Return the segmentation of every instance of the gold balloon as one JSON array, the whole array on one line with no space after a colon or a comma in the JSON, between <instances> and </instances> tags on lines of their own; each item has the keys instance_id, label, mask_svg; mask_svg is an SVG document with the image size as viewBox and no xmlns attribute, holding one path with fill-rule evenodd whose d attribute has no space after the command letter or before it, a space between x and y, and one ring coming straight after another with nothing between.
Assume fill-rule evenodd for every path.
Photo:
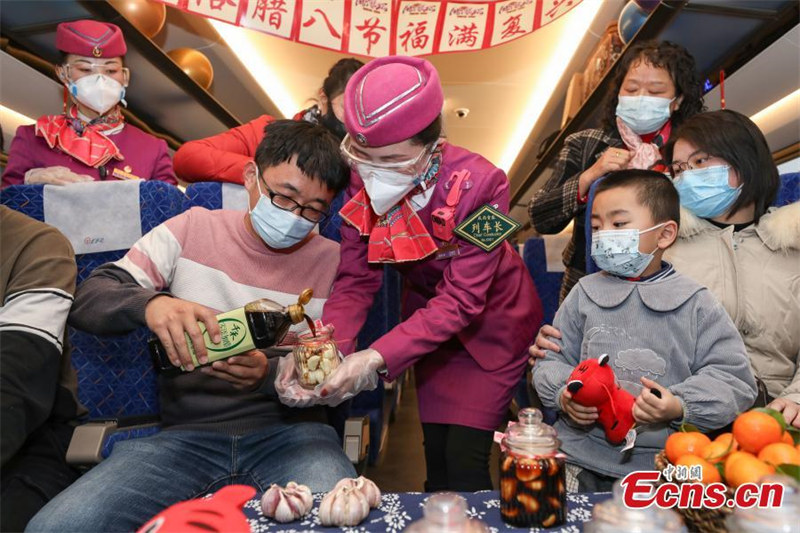
<instances>
[{"instance_id":1,"label":"gold balloon","mask_svg":"<svg viewBox=\"0 0 800 533\"><path fill-rule=\"evenodd\" d=\"M109 0L110 3L135 27L142 33L150 38L154 37L163 28L166 18L166 8L163 3L146 0Z\"/></svg>"},{"instance_id":2,"label":"gold balloon","mask_svg":"<svg viewBox=\"0 0 800 533\"><path fill-rule=\"evenodd\" d=\"M201 86L206 89L210 88L213 81L214 74L212 64L205 55L195 49L189 48L178 48L167 53L167 54L186 74Z\"/></svg>"}]
</instances>

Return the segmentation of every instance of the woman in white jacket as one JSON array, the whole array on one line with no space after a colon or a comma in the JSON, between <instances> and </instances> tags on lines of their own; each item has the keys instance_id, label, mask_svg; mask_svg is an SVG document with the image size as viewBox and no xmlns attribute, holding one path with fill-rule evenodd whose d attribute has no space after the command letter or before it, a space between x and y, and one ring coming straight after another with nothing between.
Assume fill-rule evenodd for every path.
<instances>
[{"instance_id":1,"label":"woman in white jacket","mask_svg":"<svg viewBox=\"0 0 800 533\"><path fill-rule=\"evenodd\" d=\"M687 120L666 146L666 155L683 206L679 239L664 256L677 270L708 287L723 304L745 342L755 375L766 385L769 406L782 412L788 423L800 428L800 259L800 202L778 208L768 208L774 201L780 186L779 176L763 134L749 118L730 109L696 115Z\"/></svg>"}]
</instances>

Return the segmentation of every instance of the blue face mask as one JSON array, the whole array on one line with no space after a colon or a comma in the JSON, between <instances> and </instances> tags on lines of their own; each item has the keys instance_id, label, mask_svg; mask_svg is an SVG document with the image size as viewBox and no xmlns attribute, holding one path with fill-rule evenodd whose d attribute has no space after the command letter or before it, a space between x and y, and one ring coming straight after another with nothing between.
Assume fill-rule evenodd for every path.
<instances>
[{"instance_id":1,"label":"blue face mask","mask_svg":"<svg viewBox=\"0 0 800 533\"><path fill-rule=\"evenodd\" d=\"M665 222L644 230L631 229L617 230L601 230L592 234L591 253L592 258L600 269L609 273L623 277L639 277L653 259L653 253L643 253L639 251L639 235L648 232L665 225Z\"/></svg>"},{"instance_id":2,"label":"blue face mask","mask_svg":"<svg viewBox=\"0 0 800 533\"><path fill-rule=\"evenodd\" d=\"M663 126L671 116L670 104L674 99L646 96L619 96L615 114L621 119L638 135L654 132Z\"/></svg>"},{"instance_id":3,"label":"blue face mask","mask_svg":"<svg viewBox=\"0 0 800 533\"><path fill-rule=\"evenodd\" d=\"M726 213L737 199L741 192L741 186L734 188L729 186L729 165L713 166L697 169L688 169L684 171L675 179L674 184L679 194L681 205L699 217L704 218L714 218Z\"/></svg>"},{"instance_id":4,"label":"blue face mask","mask_svg":"<svg viewBox=\"0 0 800 533\"><path fill-rule=\"evenodd\" d=\"M272 248L277 249L283 249L291 247L306 238L314 227L314 223L289 211L283 210L275 206L270 199L261 192L260 180L257 174L256 181L260 197L255 206L249 211L252 224L254 228L264 242Z\"/></svg>"}]
</instances>

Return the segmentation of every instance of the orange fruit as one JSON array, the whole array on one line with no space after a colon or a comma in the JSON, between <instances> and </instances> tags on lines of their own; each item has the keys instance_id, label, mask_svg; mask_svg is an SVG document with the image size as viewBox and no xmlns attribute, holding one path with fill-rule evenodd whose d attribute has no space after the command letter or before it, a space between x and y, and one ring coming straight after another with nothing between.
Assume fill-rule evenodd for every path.
<instances>
[{"instance_id":1,"label":"orange fruit","mask_svg":"<svg viewBox=\"0 0 800 533\"><path fill-rule=\"evenodd\" d=\"M676 432L668 437L665 444L665 452L669 461L674 464L682 455L692 454L701 455L703 450L712 441L705 435L698 432Z\"/></svg>"},{"instance_id":2,"label":"orange fruit","mask_svg":"<svg viewBox=\"0 0 800 533\"><path fill-rule=\"evenodd\" d=\"M783 464L787 464L800 465L800 452L793 446L782 442L767 445L758 453L758 459L767 463L773 466L777 466Z\"/></svg>"},{"instance_id":3,"label":"orange fruit","mask_svg":"<svg viewBox=\"0 0 800 533\"><path fill-rule=\"evenodd\" d=\"M727 433L723 433L718 436L713 442L720 442L725 443L726 447L730 446L730 451L737 451L739 448L738 444L734 438L732 433L728 432Z\"/></svg>"},{"instance_id":4,"label":"orange fruit","mask_svg":"<svg viewBox=\"0 0 800 533\"><path fill-rule=\"evenodd\" d=\"M723 462L729 453L732 453L733 449L729 450L728 444L723 442L719 442L715 440L705 447L699 455L704 459L710 463L715 464Z\"/></svg>"},{"instance_id":5,"label":"orange fruit","mask_svg":"<svg viewBox=\"0 0 800 533\"><path fill-rule=\"evenodd\" d=\"M768 414L758 411L748 411L738 416L733 424L733 435L742 450L756 454L763 448L769 444L780 442L782 438L783 429L778 421Z\"/></svg>"},{"instance_id":6,"label":"orange fruit","mask_svg":"<svg viewBox=\"0 0 800 533\"><path fill-rule=\"evenodd\" d=\"M702 469L702 476L700 481L704 484L719 482L721 482L721 477L717 468L701 457L693 454L687 454L680 457L675 464L677 466L682 465L689 466L700 465Z\"/></svg>"},{"instance_id":7,"label":"orange fruit","mask_svg":"<svg viewBox=\"0 0 800 533\"><path fill-rule=\"evenodd\" d=\"M735 452L728 457L725 463L725 477L727 484L735 488L745 483L757 483L761 477L774 473L775 469L774 467L760 460L751 454L746 452Z\"/></svg>"},{"instance_id":8,"label":"orange fruit","mask_svg":"<svg viewBox=\"0 0 800 533\"><path fill-rule=\"evenodd\" d=\"M792 435L788 431L784 431L781 442L794 446L795 444Z\"/></svg>"}]
</instances>

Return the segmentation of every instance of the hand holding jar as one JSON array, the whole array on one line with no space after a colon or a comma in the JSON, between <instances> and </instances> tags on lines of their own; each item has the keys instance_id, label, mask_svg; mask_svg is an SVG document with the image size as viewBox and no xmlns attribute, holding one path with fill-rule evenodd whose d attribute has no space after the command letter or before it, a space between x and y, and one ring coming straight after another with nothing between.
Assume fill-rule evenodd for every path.
<instances>
[{"instance_id":1,"label":"hand holding jar","mask_svg":"<svg viewBox=\"0 0 800 533\"><path fill-rule=\"evenodd\" d=\"M345 357L341 364L330 376L321 388L320 394L323 404L334 406L353 397L362 391L375 389L378 384L378 371L385 368L385 362L380 353L373 349L367 349Z\"/></svg>"}]
</instances>

